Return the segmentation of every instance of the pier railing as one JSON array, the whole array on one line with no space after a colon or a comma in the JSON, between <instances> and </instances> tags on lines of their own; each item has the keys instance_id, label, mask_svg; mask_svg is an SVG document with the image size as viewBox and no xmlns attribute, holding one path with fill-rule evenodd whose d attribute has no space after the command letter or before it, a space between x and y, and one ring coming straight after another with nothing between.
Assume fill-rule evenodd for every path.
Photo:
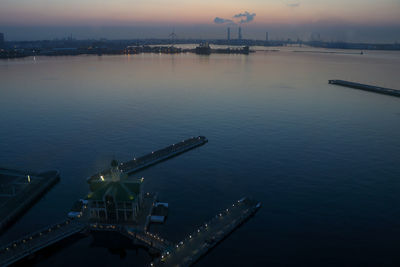
<instances>
[{"instance_id":1,"label":"pier railing","mask_svg":"<svg viewBox=\"0 0 400 267\"><path fill-rule=\"evenodd\" d=\"M7 266L28 256L36 252L67 237L82 231L85 227L85 225L73 221L67 220L59 223L54 224L35 232L25 236L6 245L0 248L0 266Z\"/></svg>"}]
</instances>

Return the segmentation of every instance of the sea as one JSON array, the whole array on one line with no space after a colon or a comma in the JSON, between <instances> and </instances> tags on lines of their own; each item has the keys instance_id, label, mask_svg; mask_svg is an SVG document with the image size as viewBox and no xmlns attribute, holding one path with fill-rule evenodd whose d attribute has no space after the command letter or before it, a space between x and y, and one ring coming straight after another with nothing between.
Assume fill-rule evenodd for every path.
<instances>
[{"instance_id":1,"label":"sea","mask_svg":"<svg viewBox=\"0 0 400 267\"><path fill-rule=\"evenodd\" d=\"M400 52L329 50L301 47L281 47L273 48L255 47L256 52L249 55L217 54L208 55L185 54L93 55L46 57L31 57L22 59L0 60L0 167L34 171L59 170L62 179L0 238L0 245L64 219L75 201L88 195L87 177L108 167L112 159L126 161L193 136L205 135L209 140L207 144L135 174L145 179L145 191L158 192L160 201L169 203L169 215L165 224L152 226L150 230L173 242L179 242L196 228L242 197L247 196L263 203L259 212L200 260L196 266L400 266L400 98L327 84L329 79L340 79L396 89L400 89ZM97 242L90 236L82 236L63 243L39 255L29 263L36 266L149 266L153 257L141 248L115 249Z\"/></svg>"}]
</instances>

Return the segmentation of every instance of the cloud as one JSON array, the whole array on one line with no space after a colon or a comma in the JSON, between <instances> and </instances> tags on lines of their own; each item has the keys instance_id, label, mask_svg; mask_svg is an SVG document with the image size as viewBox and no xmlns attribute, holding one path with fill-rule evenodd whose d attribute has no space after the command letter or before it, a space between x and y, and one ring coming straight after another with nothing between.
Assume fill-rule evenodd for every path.
<instances>
[{"instance_id":1,"label":"cloud","mask_svg":"<svg viewBox=\"0 0 400 267\"><path fill-rule=\"evenodd\" d=\"M233 16L233 18L238 18L240 19L239 23L247 23L253 21L255 16L257 15L254 13L250 13L246 11L244 13L240 13Z\"/></svg>"},{"instance_id":2,"label":"cloud","mask_svg":"<svg viewBox=\"0 0 400 267\"><path fill-rule=\"evenodd\" d=\"M233 20L221 18L220 17L216 17L214 20L214 23L218 24L233 23L234 23Z\"/></svg>"},{"instance_id":3,"label":"cloud","mask_svg":"<svg viewBox=\"0 0 400 267\"><path fill-rule=\"evenodd\" d=\"M232 15L232 19L226 19L219 17L215 17L214 22L214 23L219 24L238 25L236 24L248 23L254 20L254 17L257 15L254 13L250 13L246 11L245 12L237 14L233 16Z\"/></svg>"}]
</instances>

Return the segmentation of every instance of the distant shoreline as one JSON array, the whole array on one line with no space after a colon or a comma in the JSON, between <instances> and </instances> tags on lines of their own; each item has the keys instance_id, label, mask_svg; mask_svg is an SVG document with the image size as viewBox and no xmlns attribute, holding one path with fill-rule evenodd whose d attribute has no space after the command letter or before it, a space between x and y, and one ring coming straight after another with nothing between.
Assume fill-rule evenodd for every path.
<instances>
[{"instance_id":1,"label":"distant shoreline","mask_svg":"<svg viewBox=\"0 0 400 267\"><path fill-rule=\"evenodd\" d=\"M376 44L354 43L341 43L314 41L305 42L301 41L272 41L250 40L246 39L240 40L211 40L207 41L197 40L146 39L140 40L84 40L67 39L63 40L39 41L5 42L0 50L0 59L8 59L21 58L33 56L65 56L88 55L118 55L148 53L174 54L183 53L196 53L195 48L182 48L178 46L193 45L205 42L217 46L226 46L226 48L211 48L211 53L228 54L248 54L243 47L250 47L254 46L270 48L275 47L303 47L327 49L356 50L361 52L324 51L300 50L291 51L298 53L350 54L363 54L363 51L373 50L378 51L400 51L400 44ZM278 49L268 49L264 51L278 52ZM249 50L249 52L254 52L254 50Z\"/></svg>"}]
</instances>

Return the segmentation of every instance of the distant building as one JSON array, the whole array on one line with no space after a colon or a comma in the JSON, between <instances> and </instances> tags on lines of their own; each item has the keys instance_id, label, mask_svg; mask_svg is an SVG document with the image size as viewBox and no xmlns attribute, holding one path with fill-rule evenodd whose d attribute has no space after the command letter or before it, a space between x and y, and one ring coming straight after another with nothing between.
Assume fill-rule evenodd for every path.
<instances>
[{"instance_id":1,"label":"distant building","mask_svg":"<svg viewBox=\"0 0 400 267\"><path fill-rule=\"evenodd\" d=\"M238 40L242 40L242 30L240 26L238 29Z\"/></svg>"},{"instance_id":2,"label":"distant building","mask_svg":"<svg viewBox=\"0 0 400 267\"><path fill-rule=\"evenodd\" d=\"M197 54L207 55L211 54L211 49L208 42L204 42L206 43L200 43L200 45L196 47L195 52Z\"/></svg>"},{"instance_id":3,"label":"distant building","mask_svg":"<svg viewBox=\"0 0 400 267\"><path fill-rule=\"evenodd\" d=\"M228 27L227 30L227 40L230 41L230 27Z\"/></svg>"},{"instance_id":4,"label":"distant building","mask_svg":"<svg viewBox=\"0 0 400 267\"><path fill-rule=\"evenodd\" d=\"M270 33L266 32L266 36L265 41L268 42L269 40L269 34Z\"/></svg>"},{"instance_id":5,"label":"distant building","mask_svg":"<svg viewBox=\"0 0 400 267\"><path fill-rule=\"evenodd\" d=\"M4 45L4 40L5 42L4 38L4 34L2 33L0 33L0 47L3 47Z\"/></svg>"}]
</instances>

